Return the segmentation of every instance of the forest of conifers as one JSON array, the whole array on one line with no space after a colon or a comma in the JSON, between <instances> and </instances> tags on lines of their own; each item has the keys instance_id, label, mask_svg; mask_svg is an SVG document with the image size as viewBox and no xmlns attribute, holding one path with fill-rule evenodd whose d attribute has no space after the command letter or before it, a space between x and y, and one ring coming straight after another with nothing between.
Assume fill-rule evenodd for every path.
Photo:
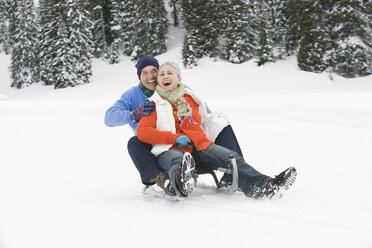
<instances>
[{"instance_id":1,"label":"forest of conifers","mask_svg":"<svg viewBox=\"0 0 372 248\"><path fill-rule=\"evenodd\" d=\"M295 54L299 69L317 73L326 71L350 78L365 76L372 73L372 0L366 0L210 0L50 0L39 0L36 5L33 0L0 0L0 52L11 55L11 87L21 88L34 83L40 83L58 88L71 87L88 83L92 73L91 62L93 57L105 59L110 63L118 63L120 53L129 56L134 60L142 53L155 56L166 52L166 41L170 24L185 29L185 34L181 56L185 67L197 66L201 57L212 57L233 63L241 63L252 60L259 66L269 62L274 62Z\"/></svg>"}]
</instances>

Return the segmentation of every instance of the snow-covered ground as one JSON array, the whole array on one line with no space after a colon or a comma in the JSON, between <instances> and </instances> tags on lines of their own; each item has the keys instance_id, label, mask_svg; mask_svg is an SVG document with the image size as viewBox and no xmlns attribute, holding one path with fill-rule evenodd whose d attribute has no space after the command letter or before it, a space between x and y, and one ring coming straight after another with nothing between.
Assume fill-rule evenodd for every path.
<instances>
[{"instance_id":1,"label":"snow-covered ground","mask_svg":"<svg viewBox=\"0 0 372 248\"><path fill-rule=\"evenodd\" d=\"M20 90L10 88L8 67L11 58L0 53L0 244L1 248L165 247L372 247L372 199L370 182L372 173L372 77L346 79L333 75L333 82L327 73L317 74L299 71L294 58L260 67L251 62L238 65L203 58L199 67L183 71L183 81L203 96L211 109L225 112L231 120L247 161L263 173L274 175L290 166L295 166L299 174L296 182L280 200L249 200L239 193L230 196L215 192L210 176L201 176L201 184L187 200L176 202L144 196L138 174L126 150L126 142L132 135L129 126L110 128L103 124L104 113L125 90L138 83L134 63L124 56L119 64L111 65L99 60L94 61L94 74L90 84L56 91L51 87L36 85ZM171 60L181 64L179 38L176 33L167 53L157 57L160 62Z\"/></svg>"}]
</instances>

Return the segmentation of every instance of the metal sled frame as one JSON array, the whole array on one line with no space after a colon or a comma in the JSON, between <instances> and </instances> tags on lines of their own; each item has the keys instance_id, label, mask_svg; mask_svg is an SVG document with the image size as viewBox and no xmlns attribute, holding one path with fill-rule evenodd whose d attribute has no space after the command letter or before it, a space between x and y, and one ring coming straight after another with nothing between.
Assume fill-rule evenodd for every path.
<instances>
[{"instance_id":1,"label":"metal sled frame","mask_svg":"<svg viewBox=\"0 0 372 248\"><path fill-rule=\"evenodd\" d=\"M232 178L232 183L231 185L227 187L223 187L219 181L214 170L204 169L200 168L199 169L197 165L198 163L197 157L195 160L196 164L195 169L194 180L197 181L197 179L198 175L209 174L212 176L217 187L217 190L220 191L230 194L234 193L238 188L238 179L239 181L238 174L238 170L236 160L233 156L230 156L230 163L228 167L229 168L218 168L218 171L229 174ZM215 157L208 154L207 154L215 159L219 159Z\"/></svg>"}]
</instances>

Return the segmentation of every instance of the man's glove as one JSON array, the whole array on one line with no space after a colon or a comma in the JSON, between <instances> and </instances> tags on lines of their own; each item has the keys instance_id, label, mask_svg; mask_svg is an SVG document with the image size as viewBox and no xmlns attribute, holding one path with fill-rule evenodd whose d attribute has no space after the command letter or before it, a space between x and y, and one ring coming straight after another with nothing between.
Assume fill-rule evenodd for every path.
<instances>
[{"instance_id":1,"label":"man's glove","mask_svg":"<svg viewBox=\"0 0 372 248\"><path fill-rule=\"evenodd\" d=\"M139 107L130 113L130 118L133 123L135 123L139 122L142 117L142 116L146 116L148 115L155 110L155 104L154 102L147 99L139 106Z\"/></svg>"},{"instance_id":2,"label":"man's glove","mask_svg":"<svg viewBox=\"0 0 372 248\"><path fill-rule=\"evenodd\" d=\"M189 147L189 148L191 147L189 138L185 135L180 135L182 136L177 137L175 141L176 141L176 142L179 146L179 148L181 148L185 146Z\"/></svg>"}]
</instances>

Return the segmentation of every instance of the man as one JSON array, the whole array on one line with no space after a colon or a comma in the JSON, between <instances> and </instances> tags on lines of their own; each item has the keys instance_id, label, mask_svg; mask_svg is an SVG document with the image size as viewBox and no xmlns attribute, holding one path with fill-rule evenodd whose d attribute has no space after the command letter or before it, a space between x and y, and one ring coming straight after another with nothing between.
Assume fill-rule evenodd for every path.
<instances>
[{"instance_id":1,"label":"man","mask_svg":"<svg viewBox=\"0 0 372 248\"><path fill-rule=\"evenodd\" d=\"M129 153L140 175L143 184L149 186L156 183L168 195L175 195L176 193L169 180L168 174L163 171L158 165L155 157L151 152L152 145L141 142L136 135L136 130L138 123L142 117L148 115L155 110L155 104L146 99L152 96L156 88L159 64L157 60L152 56L141 54L136 64L137 74L140 81L138 85L131 88L122 94L120 99L115 102L114 105L107 110L105 116L105 124L110 127L119 126L129 124L135 136L130 139L127 146ZM215 144L223 146L242 155L241 149L234 133L230 125L228 125L221 131L214 142ZM220 180L226 184L231 180L227 174Z\"/></svg>"}]
</instances>

